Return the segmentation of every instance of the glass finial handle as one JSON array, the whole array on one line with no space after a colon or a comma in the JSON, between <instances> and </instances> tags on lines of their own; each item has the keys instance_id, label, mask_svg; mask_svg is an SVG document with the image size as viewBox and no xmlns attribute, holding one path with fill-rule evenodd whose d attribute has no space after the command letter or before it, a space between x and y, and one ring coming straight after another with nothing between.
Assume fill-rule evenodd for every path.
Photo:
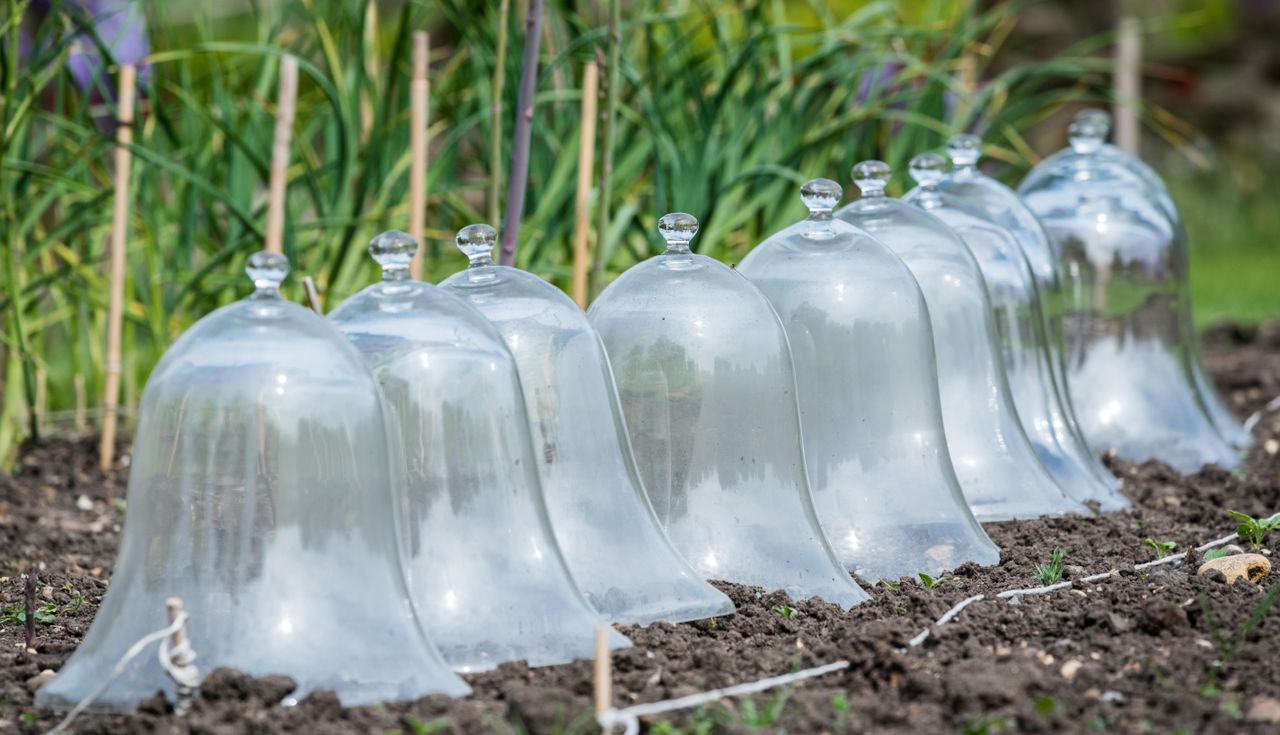
<instances>
[{"instance_id":1,"label":"glass finial handle","mask_svg":"<svg viewBox=\"0 0 1280 735\"><path fill-rule=\"evenodd\" d=\"M253 282L257 290L256 295L278 295L280 285L289 273L290 268L288 260L283 254L267 251L259 251L250 256L246 268L246 272Z\"/></svg>"},{"instance_id":2,"label":"glass finial handle","mask_svg":"<svg viewBox=\"0 0 1280 735\"><path fill-rule=\"evenodd\" d=\"M1102 132L1101 137L1105 139L1109 135L1112 123L1112 117L1110 113L1103 109L1090 107L1082 110L1076 114L1073 121L1085 122L1102 128Z\"/></svg>"},{"instance_id":3,"label":"glass finial handle","mask_svg":"<svg viewBox=\"0 0 1280 735\"><path fill-rule=\"evenodd\" d=\"M1102 110L1090 109L1079 113L1069 127L1069 142L1071 147L1077 154L1088 155L1097 152L1103 145L1109 132L1111 119L1109 114Z\"/></svg>"},{"instance_id":4,"label":"glass finial handle","mask_svg":"<svg viewBox=\"0 0 1280 735\"><path fill-rule=\"evenodd\" d=\"M667 245L667 253L690 253L690 242L698 232L699 224L697 219L692 215L685 213L669 213L659 218L658 229L660 234Z\"/></svg>"},{"instance_id":5,"label":"glass finial handle","mask_svg":"<svg viewBox=\"0 0 1280 735\"><path fill-rule=\"evenodd\" d=\"M909 166L910 175L923 190L935 190L940 182L947 176L947 160L939 154L928 153L919 155L911 159Z\"/></svg>"},{"instance_id":6,"label":"glass finial handle","mask_svg":"<svg viewBox=\"0 0 1280 735\"><path fill-rule=\"evenodd\" d=\"M409 278L410 264L418 249L418 242L411 234L401 231L386 231L371 239L369 250L372 257L383 268L383 280L404 280Z\"/></svg>"},{"instance_id":7,"label":"glass finial handle","mask_svg":"<svg viewBox=\"0 0 1280 735\"><path fill-rule=\"evenodd\" d=\"M469 267L477 267L493 265L492 253L497 243L497 233L495 228L487 224L471 224L461 229L457 234L455 241L458 248L469 259Z\"/></svg>"},{"instance_id":8,"label":"glass finial handle","mask_svg":"<svg viewBox=\"0 0 1280 735\"><path fill-rule=\"evenodd\" d=\"M892 169L886 162L875 160L868 160L856 164L852 170L852 178L863 198L884 196L885 190L892 176Z\"/></svg>"},{"instance_id":9,"label":"glass finial handle","mask_svg":"<svg viewBox=\"0 0 1280 735\"><path fill-rule=\"evenodd\" d=\"M832 180L824 178L817 178L809 181L801 186L801 197L804 204L810 211L811 216L823 212L830 213L838 203L843 193L842 189L838 183Z\"/></svg>"},{"instance_id":10,"label":"glass finial handle","mask_svg":"<svg viewBox=\"0 0 1280 735\"><path fill-rule=\"evenodd\" d=\"M948 157L957 169L969 169L975 166L981 157L982 143L978 136L970 134L959 134L950 138L947 144Z\"/></svg>"}]
</instances>

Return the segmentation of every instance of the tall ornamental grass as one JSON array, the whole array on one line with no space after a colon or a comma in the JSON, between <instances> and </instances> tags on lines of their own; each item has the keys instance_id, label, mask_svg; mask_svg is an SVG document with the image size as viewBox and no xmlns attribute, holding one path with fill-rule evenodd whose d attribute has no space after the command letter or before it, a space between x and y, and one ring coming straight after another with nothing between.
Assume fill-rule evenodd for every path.
<instances>
[{"instance_id":1,"label":"tall ornamental grass","mask_svg":"<svg viewBox=\"0 0 1280 735\"><path fill-rule=\"evenodd\" d=\"M546 10L530 159L530 179L517 263L565 287L570 274L582 63L618 59L601 77L617 85L602 92L613 145L597 145L597 165L611 164L610 187L592 196L593 245L598 289L619 272L656 251L655 221L665 210L689 211L703 222L695 249L734 262L766 235L801 216L797 184L818 175L845 180L854 161L876 156L892 163L905 187L905 161L962 129L982 128L992 155L1020 167L1034 154L1020 135L1066 100L1088 97L1108 81L1099 39L1047 62L1011 63L1001 52L1022 4L1004 1L980 10L961 2L631 1L617 9L617 34L608 33L610 10L596 3L550 0ZM126 307L123 407L135 406L147 375L168 344L196 319L247 292L243 263L262 244L277 67L282 53L300 58L301 82L287 205L285 250L294 266L285 295L301 299L300 276L312 275L330 306L376 277L365 244L379 230L407 227L411 32L432 31L431 145L425 274L436 281L464 265L450 241L457 228L504 210L490 180L507 181L526 2L488 3L455 0L379 4L348 0L288 0L217 16L158 1L145 6L151 51L136 125ZM55 3L39 23L31 0L8 0L2 27L0 204L3 412L0 416L0 458L11 460L17 441L56 424L91 423L102 391L109 231L114 72L80 87L68 63L76 44L95 43L111 53L76 3Z\"/></svg>"}]
</instances>

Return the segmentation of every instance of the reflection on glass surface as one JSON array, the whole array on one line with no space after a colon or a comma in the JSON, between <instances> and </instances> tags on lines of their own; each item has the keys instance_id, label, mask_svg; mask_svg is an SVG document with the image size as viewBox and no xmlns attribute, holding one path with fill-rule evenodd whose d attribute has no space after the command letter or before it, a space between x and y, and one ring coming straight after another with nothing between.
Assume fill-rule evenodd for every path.
<instances>
[{"instance_id":1,"label":"reflection on glass surface","mask_svg":"<svg viewBox=\"0 0 1280 735\"><path fill-rule=\"evenodd\" d=\"M1098 450L1113 449L1121 456L1134 461L1158 458L1187 473L1209 463L1234 468L1240 459L1211 418L1211 409L1196 373L1198 363L1188 300L1185 245L1180 224L1170 218L1170 203L1103 146L1107 129L1100 119L1084 117L1071 125L1071 151L1053 157L1034 169L1018 192L1044 224L1055 248L1069 309L1064 323L1068 382L1085 437Z\"/></svg>"},{"instance_id":2,"label":"reflection on glass surface","mask_svg":"<svg viewBox=\"0 0 1280 735\"><path fill-rule=\"evenodd\" d=\"M835 213L836 218L857 226L887 245L908 266L924 294L932 326L945 433L953 464L970 507L980 522L1088 512L1086 507L1066 497L1041 464L1022 427L999 356L994 319L979 266L961 238L944 223L921 209L883 194L891 173L886 163L869 161L854 166L854 177L863 197Z\"/></svg>"},{"instance_id":3,"label":"reflection on glass surface","mask_svg":"<svg viewBox=\"0 0 1280 735\"><path fill-rule=\"evenodd\" d=\"M963 563L995 564L1000 553L970 513L951 464L944 433L929 317L922 294L908 268L886 246L851 225L831 217L842 191L836 182L818 178L801 189L810 217L773 235L752 250L737 268L769 298L784 325L794 360L806 459L819 518L842 562L865 580L894 579L923 572L936 576Z\"/></svg>"},{"instance_id":4,"label":"reflection on glass surface","mask_svg":"<svg viewBox=\"0 0 1280 735\"><path fill-rule=\"evenodd\" d=\"M730 599L710 585L680 556L662 530L644 492L626 432L610 368L601 343L583 311L558 288L528 272L495 264L491 256L497 233L488 225L472 225L459 232L458 243L471 265L440 284L469 302L496 326L516 360L551 522L573 577L595 608L611 621L632 624L686 621L734 612Z\"/></svg>"},{"instance_id":5,"label":"reflection on glass surface","mask_svg":"<svg viewBox=\"0 0 1280 735\"><path fill-rule=\"evenodd\" d=\"M959 136L951 141L950 151L960 162L955 173L947 177L945 160L935 155L918 156L912 163L912 173L921 185L904 198L943 220L962 237L981 268L993 310L1000 353L1022 426L1042 463L1066 495L1081 502L1095 501L1103 511L1128 507L1128 501L1116 492L1114 479L1091 452L1075 425L1074 411L1058 387L1058 375L1064 372L1060 345L1051 339L1037 278L1025 254L1027 250L1052 256L1043 228L1011 191L975 170L980 142L973 136ZM1044 279L1056 289L1056 267ZM1020 242L1032 243L1026 250ZM1108 482L1098 479L1104 472Z\"/></svg>"},{"instance_id":6,"label":"reflection on glass surface","mask_svg":"<svg viewBox=\"0 0 1280 735\"><path fill-rule=\"evenodd\" d=\"M798 599L816 596L847 607L867 599L835 556L818 523L805 470L790 353L781 324L764 296L740 274L712 259L690 252L689 242L697 231L697 220L685 213L663 216L659 226L668 247L665 253L632 267L609 286L593 304L588 314L604 343L614 371L638 467L654 508L673 543L704 577L782 590Z\"/></svg>"},{"instance_id":7,"label":"reflection on glass surface","mask_svg":"<svg viewBox=\"0 0 1280 735\"><path fill-rule=\"evenodd\" d=\"M392 437L408 478L400 491L400 532L405 540L410 591L425 626L454 670L476 671L521 658L536 667L592 656L598 616L572 581L550 528L542 496L516 365L500 334L479 312L449 292L408 277L408 268L417 241L405 233L391 232L376 237L369 249L384 269L383 280L357 293L332 312L329 319L350 339L382 387L391 413ZM611 630L613 646L626 646L626 639Z\"/></svg>"},{"instance_id":8,"label":"reflection on glass surface","mask_svg":"<svg viewBox=\"0 0 1280 735\"><path fill-rule=\"evenodd\" d=\"M252 675L284 674L298 682L295 698L320 689L334 690L346 706L415 698L434 692L463 695L470 689L450 671L423 634L409 601L395 537L391 489L396 479L388 455L384 409L376 385L343 337L322 319L280 297L278 287L289 267L282 255L264 252L251 256L248 270L258 289L253 295L204 317L175 342L152 373L143 395L128 488L128 516L109 592L80 648L36 698L40 708L68 709L99 687L125 652L143 636L168 625L164 600L180 596L190 617L186 626L202 672L230 666ZM142 654L97 698L94 709L126 711L161 690L173 698L173 685L154 655Z\"/></svg>"}]
</instances>

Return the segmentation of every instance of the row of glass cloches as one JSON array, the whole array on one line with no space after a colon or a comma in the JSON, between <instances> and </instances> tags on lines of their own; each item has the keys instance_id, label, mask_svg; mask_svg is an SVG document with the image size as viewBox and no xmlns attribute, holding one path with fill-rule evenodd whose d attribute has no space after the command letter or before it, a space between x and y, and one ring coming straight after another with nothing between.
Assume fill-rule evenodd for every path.
<instances>
[{"instance_id":1,"label":"row of glass cloches","mask_svg":"<svg viewBox=\"0 0 1280 735\"><path fill-rule=\"evenodd\" d=\"M885 195L889 166L870 160L852 170L861 198L837 211L842 189L829 179L810 180L800 191L809 216L760 243L735 269L690 250L698 222L682 213L658 221L667 251L622 273L584 314L561 290L526 272L493 263L494 229L472 224L457 236L471 266L436 286L408 277L416 241L403 233L380 234L370 246L384 276L323 318L282 299L277 288L289 270L283 256L259 252L248 262L255 293L200 320L171 347L147 383L136 434L124 537L108 594L82 646L37 698L42 707L68 708L95 689L134 641L165 625L164 598L183 598L200 667L293 676L299 695L330 688L348 705L469 691L459 675L517 659L544 666L591 655L599 624L697 620L733 612L731 600L706 580L724 580L852 606L867 598L850 573L868 582L998 561L998 551L978 522L1116 510L1128 504L1096 453L1108 449L1129 460L1161 459L1186 472L1209 462L1232 468L1248 438L1211 388L1199 362L1188 302L1186 237L1168 193L1150 169L1106 143L1106 115L1090 111L1071 125L1071 147L1040 163L1016 193L977 170L980 142L971 135L952 139L949 158L924 154L910 164L917 188L899 200ZM172 686L155 657L143 657L112 683L96 706L119 711ZM611 646L629 645L611 626Z\"/></svg>"}]
</instances>

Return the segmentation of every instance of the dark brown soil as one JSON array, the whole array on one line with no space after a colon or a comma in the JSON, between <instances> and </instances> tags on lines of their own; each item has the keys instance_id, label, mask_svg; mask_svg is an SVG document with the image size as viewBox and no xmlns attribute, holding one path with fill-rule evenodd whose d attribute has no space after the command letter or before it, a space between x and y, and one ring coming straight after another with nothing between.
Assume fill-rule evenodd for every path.
<instances>
[{"instance_id":1,"label":"dark brown soil","mask_svg":"<svg viewBox=\"0 0 1280 735\"><path fill-rule=\"evenodd\" d=\"M974 594L1038 585L1034 567L1047 562L1054 547L1065 549L1067 579L1154 559L1148 540L1176 542L1180 551L1235 530L1227 508L1262 516L1280 510L1280 412L1272 411L1258 423L1245 475L1233 475L1213 468L1185 477L1155 462L1138 466L1111 460L1136 508L1101 518L1047 520L988 526L1004 555L996 569L962 568L931 590L914 581L871 589L873 600L847 613L817 601L793 602L780 595L725 584L740 610L733 616L703 622L626 630L636 645L614 655L616 706L674 697L844 659L850 668L796 686L645 722L653 732L1157 732L1280 732L1280 604L1266 608L1280 588L1275 576L1254 587L1193 576L1196 564L1159 568L1011 604L991 598L974 604L915 649L906 643L956 602ZM25 653L22 627L10 619L0 622L0 732L44 732L57 718L34 710L28 679L63 663L91 622L111 575L122 516L112 499L122 497L127 468L98 472L93 441L60 441L29 449L16 476L0 479L0 615L22 607L24 572L39 569L38 602L56 606L52 621L37 625L36 655ZM591 663L531 670L515 663L469 679L476 692L467 699L428 698L417 702L343 710L332 695L315 694L291 709L274 705L290 688L286 678L251 680L228 670L210 673L190 714L176 718L162 699L147 703L136 716L85 716L72 730L95 733L262 733L591 732ZM1207 362L1232 406L1243 418L1280 394L1280 324L1257 329L1216 328L1206 337Z\"/></svg>"}]
</instances>

